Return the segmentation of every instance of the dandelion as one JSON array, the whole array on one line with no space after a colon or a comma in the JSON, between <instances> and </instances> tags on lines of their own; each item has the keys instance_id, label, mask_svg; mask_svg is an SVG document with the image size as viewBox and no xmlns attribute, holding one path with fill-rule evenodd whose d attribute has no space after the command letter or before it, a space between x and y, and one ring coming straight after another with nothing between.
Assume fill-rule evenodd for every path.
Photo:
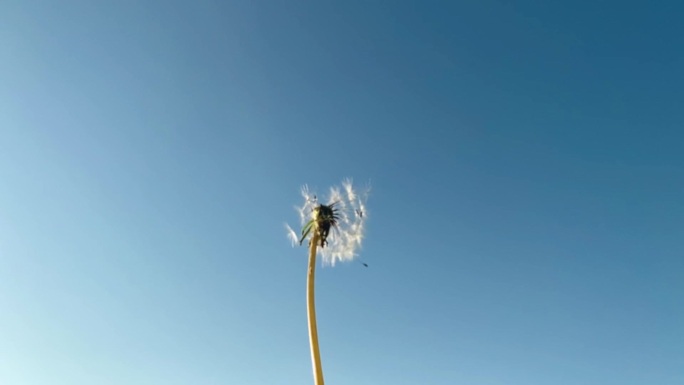
<instances>
[{"instance_id":1,"label":"dandelion","mask_svg":"<svg viewBox=\"0 0 684 385\"><path fill-rule=\"evenodd\" d=\"M368 189L360 194L355 191L351 179L347 179L342 182L342 189L335 187L331 188L327 204L320 204L316 195L311 193L307 185L302 187L301 192L304 199L303 205L296 208L299 214L302 227L301 238L289 225L285 225L292 244L301 244L308 238L309 252L309 259L307 281L307 307L310 343L314 380L315 385L324 385L317 333L314 296L314 284L316 253L320 250L324 264L334 265L339 261L352 261L356 256L362 242L367 214L365 205L368 193Z\"/></svg>"},{"instance_id":2,"label":"dandelion","mask_svg":"<svg viewBox=\"0 0 684 385\"><path fill-rule=\"evenodd\" d=\"M368 194L368 188L362 192L355 191L351 180L347 179L342 182L342 189L335 187L331 188L327 204L320 204L317 195L311 192L307 185L302 187L301 194L304 199L303 205L295 207L299 215L302 228L300 237L288 224L286 227L289 239L295 244L302 244L308 237L312 239L316 232L317 246L323 258L323 263L334 266L336 262L344 262L353 260L357 256L362 243L365 230L365 222L368 217L366 206L366 201Z\"/></svg>"}]
</instances>

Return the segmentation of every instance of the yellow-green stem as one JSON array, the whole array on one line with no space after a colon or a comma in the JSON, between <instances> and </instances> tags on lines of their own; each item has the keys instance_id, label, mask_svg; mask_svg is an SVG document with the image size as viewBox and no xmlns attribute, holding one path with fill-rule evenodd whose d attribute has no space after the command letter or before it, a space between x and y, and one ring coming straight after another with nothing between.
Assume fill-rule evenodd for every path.
<instances>
[{"instance_id":1,"label":"yellow-green stem","mask_svg":"<svg viewBox=\"0 0 684 385\"><path fill-rule=\"evenodd\" d=\"M313 231L313 235L310 243L308 269L307 282L307 306L308 322L311 354L314 379L314 385L324 385L323 373L319 349L317 329L315 312L314 285L316 258L317 243L319 242L319 237L316 231Z\"/></svg>"}]
</instances>

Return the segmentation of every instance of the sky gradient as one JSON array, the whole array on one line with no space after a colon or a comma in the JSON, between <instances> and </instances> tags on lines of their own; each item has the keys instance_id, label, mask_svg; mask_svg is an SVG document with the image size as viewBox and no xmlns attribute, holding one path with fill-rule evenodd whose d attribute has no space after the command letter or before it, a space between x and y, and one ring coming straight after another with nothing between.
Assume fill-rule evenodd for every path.
<instances>
[{"instance_id":1,"label":"sky gradient","mask_svg":"<svg viewBox=\"0 0 684 385\"><path fill-rule=\"evenodd\" d=\"M371 185L366 238L359 263L343 263L317 270L317 313L324 374L328 384L609 385L684 384L684 76L684 6L678 2L573 1L562 4L534 1L311 2L127 1L108 2L4 0L0 6L0 271L0 383L10 385L312 384L305 306L306 249L291 247L283 223L298 224L299 188L306 183L321 195L344 178Z\"/></svg>"}]
</instances>

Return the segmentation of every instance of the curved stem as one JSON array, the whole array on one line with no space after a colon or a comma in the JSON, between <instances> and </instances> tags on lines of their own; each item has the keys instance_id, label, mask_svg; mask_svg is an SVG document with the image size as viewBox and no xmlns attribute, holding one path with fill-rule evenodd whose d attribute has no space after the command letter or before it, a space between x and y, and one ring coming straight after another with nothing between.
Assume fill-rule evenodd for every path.
<instances>
[{"instance_id":1,"label":"curved stem","mask_svg":"<svg viewBox=\"0 0 684 385\"><path fill-rule=\"evenodd\" d=\"M312 362L315 385L324 385L323 373L319 348L315 311L314 288L317 243L319 242L319 236L315 230L310 243L308 268L307 283L307 309L310 344Z\"/></svg>"}]
</instances>

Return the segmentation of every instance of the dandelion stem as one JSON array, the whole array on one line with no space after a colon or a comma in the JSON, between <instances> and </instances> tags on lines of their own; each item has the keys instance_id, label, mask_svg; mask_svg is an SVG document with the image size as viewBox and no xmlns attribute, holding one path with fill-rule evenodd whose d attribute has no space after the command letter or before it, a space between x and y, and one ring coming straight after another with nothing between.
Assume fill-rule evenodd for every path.
<instances>
[{"instance_id":1,"label":"dandelion stem","mask_svg":"<svg viewBox=\"0 0 684 385\"><path fill-rule=\"evenodd\" d=\"M307 307L309 334L314 380L314 385L324 385L323 373L319 349L317 329L315 312L314 285L316 258L317 245L319 241L319 234L314 230L310 243L308 268L307 283Z\"/></svg>"}]
</instances>

